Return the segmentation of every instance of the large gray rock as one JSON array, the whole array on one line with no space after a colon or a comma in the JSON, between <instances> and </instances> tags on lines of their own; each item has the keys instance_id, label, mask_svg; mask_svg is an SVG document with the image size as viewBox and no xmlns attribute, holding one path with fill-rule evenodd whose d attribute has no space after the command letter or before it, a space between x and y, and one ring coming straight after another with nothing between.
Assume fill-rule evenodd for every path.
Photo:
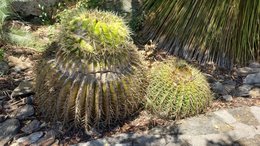
<instances>
[{"instance_id":1,"label":"large gray rock","mask_svg":"<svg viewBox=\"0 0 260 146\"><path fill-rule=\"evenodd\" d=\"M233 94L232 93L234 90L236 86L236 82L232 80L228 80L224 82L223 81L224 91L225 95L229 94Z\"/></svg>"},{"instance_id":2,"label":"large gray rock","mask_svg":"<svg viewBox=\"0 0 260 146\"><path fill-rule=\"evenodd\" d=\"M260 82L260 71L259 73L251 74L247 75L243 82L245 84L249 84L251 85L258 84L259 86Z\"/></svg>"},{"instance_id":3,"label":"large gray rock","mask_svg":"<svg viewBox=\"0 0 260 146\"><path fill-rule=\"evenodd\" d=\"M234 81L230 80L231 81L227 81L223 83L219 82L216 82L212 84L211 85L212 90L219 95L227 95L232 93L235 88L236 84Z\"/></svg>"},{"instance_id":4,"label":"large gray rock","mask_svg":"<svg viewBox=\"0 0 260 146\"><path fill-rule=\"evenodd\" d=\"M32 144L32 146L48 146L53 144L54 142L55 144L55 140L57 133L53 130L51 130L47 132L44 136L45 137L40 138L36 143Z\"/></svg>"},{"instance_id":5,"label":"large gray rock","mask_svg":"<svg viewBox=\"0 0 260 146\"><path fill-rule=\"evenodd\" d=\"M16 114L16 118L21 119L21 120L26 119L34 114L34 109L32 105L26 105L18 109Z\"/></svg>"},{"instance_id":6,"label":"large gray rock","mask_svg":"<svg viewBox=\"0 0 260 146\"><path fill-rule=\"evenodd\" d=\"M97 139L99 140L94 140L84 143L84 142L73 145L70 146L102 146L106 145L107 146L111 146L107 140L105 139Z\"/></svg>"},{"instance_id":7,"label":"large gray rock","mask_svg":"<svg viewBox=\"0 0 260 146\"><path fill-rule=\"evenodd\" d=\"M216 83L212 84L212 90L216 93L222 95L223 95L227 94L225 90L225 88L222 83L218 82L214 82Z\"/></svg>"},{"instance_id":8,"label":"large gray rock","mask_svg":"<svg viewBox=\"0 0 260 146\"><path fill-rule=\"evenodd\" d=\"M239 97L245 97L249 96L249 94L250 90L254 87L251 85L241 85L243 86L239 86L236 90L235 89L234 96Z\"/></svg>"},{"instance_id":9,"label":"large gray rock","mask_svg":"<svg viewBox=\"0 0 260 146\"><path fill-rule=\"evenodd\" d=\"M40 121L36 120L33 120L33 121L23 127L21 130L22 131L28 134L30 134L34 132L40 128Z\"/></svg>"},{"instance_id":10,"label":"large gray rock","mask_svg":"<svg viewBox=\"0 0 260 146\"><path fill-rule=\"evenodd\" d=\"M249 64L249 67L254 68L260 68L260 63L256 62L253 62Z\"/></svg>"},{"instance_id":11,"label":"large gray rock","mask_svg":"<svg viewBox=\"0 0 260 146\"><path fill-rule=\"evenodd\" d=\"M20 124L18 120L16 119L7 119L9 120L4 121L6 122L0 123L0 131L1 129L0 136L0 145L4 145L16 135L19 130L20 126Z\"/></svg>"},{"instance_id":12,"label":"large gray rock","mask_svg":"<svg viewBox=\"0 0 260 146\"><path fill-rule=\"evenodd\" d=\"M256 68L246 67L242 67L244 68L239 68L237 71L238 75L242 76L246 76L250 74L260 73L258 72L260 72L260 68Z\"/></svg>"},{"instance_id":13,"label":"large gray rock","mask_svg":"<svg viewBox=\"0 0 260 146\"><path fill-rule=\"evenodd\" d=\"M14 0L12 7L13 7L15 12L19 13L20 15L24 17L32 15L35 16L40 16L42 12L39 7L39 3L40 4L45 6L45 9L49 9L54 6L54 4L62 0ZM139 5L131 6L134 4L132 4L133 2L129 0L122 0L116 1L108 0L103 4L101 5L107 9L125 13L130 13L133 11L131 10L139 9L141 4L141 0L135 0L135 4L136 3Z\"/></svg>"},{"instance_id":14,"label":"large gray rock","mask_svg":"<svg viewBox=\"0 0 260 146\"><path fill-rule=\"evenodd\" d=\"M36 132L29 135L30 136L22 137L20 138L15 141L16 142L12 144L13 146L18 145L30 145L36 142L43 136L43 132Z\"/></svg>"},{"instance_id":15,"label":"large gray rock","mask_svg":"<svg viewBox=\"0 0 260 146\"><path fill-rule=\"evenodd\" d=\"M33 92L33 83L30 81L24 80L26 81L22 81L18 86L19 87L16 87L13 91L11 95L12 97L23 96L30 94L34 93Z\"/></svg>"}]
</instances>

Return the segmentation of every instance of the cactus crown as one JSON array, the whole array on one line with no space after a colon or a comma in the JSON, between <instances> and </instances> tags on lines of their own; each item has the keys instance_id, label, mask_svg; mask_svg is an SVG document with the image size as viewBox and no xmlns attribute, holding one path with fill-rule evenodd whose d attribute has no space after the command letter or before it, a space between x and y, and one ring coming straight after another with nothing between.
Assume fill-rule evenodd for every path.
<instances>
[{"instance_id":1,"label":"cactus crown","mask_svg":"<svg viewBox=\"0 0 260 146\"><path fill-rule=\"evenodd\" d=\"M130 32L124 21L119 17L110 12L104 12L96 10L88 11L90 10L75 10L69 13L62 22L63 30L61 36L61 40L67 45L62 47L69 51L77 51L81 53L90 55L99 54L108 55L107 53L119 52L123 52L127 45L130 39Z\"/></svg>"}]
</instances>

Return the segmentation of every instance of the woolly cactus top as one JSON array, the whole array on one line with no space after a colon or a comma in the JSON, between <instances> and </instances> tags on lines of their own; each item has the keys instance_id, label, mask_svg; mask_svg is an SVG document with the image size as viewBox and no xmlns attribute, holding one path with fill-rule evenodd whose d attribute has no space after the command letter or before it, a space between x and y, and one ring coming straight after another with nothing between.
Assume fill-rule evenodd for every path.
<instances>
[{"instance_id":1,"label":"woolly cactus top","mask_svg":"<svg viewBox=\"0 0 260 146\"><path fill-rule=\"evenodd\" d=\"M61 36L61 40L67 45L63 47L71 51L79 51L86 54L98 54L106 52L119 52L123 51L122 49L126 47L129 42L130 38L130 32L123 19L110 12L104 12L96 10L91 11L83 10L75 10L66 16L62 21L63 31Z\"/></svg>"}]
</instances>

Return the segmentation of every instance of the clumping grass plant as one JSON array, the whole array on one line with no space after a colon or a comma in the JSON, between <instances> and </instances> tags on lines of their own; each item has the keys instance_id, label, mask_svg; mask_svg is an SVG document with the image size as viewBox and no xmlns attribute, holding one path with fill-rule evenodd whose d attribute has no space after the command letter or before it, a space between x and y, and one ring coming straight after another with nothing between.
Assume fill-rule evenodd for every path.
<instances>
[{"instance_id":1,"label":"clumping grass plant","mask_svg":"<svg viewBox=\"0 0 260 146\"><path fill-rule=\"evenodd\" d=\"M221 66L230 68L235 64L245 64L251 61L260 61L260 0L188 0L145 0L143 7L146 15L143 28L140 34L144 40L143 43L149 42L151 40L158 45L158 49L163 49L170 54L177 55L186 59L195 60L202 64L208 61L212 61Z\"/></svg>"},{"instance_id":2,"label":"clumping grass plant","mask_svg":"<svg viewBox=\"0 0 260 146\"><path fill-rule=\"evenodd\" d=\"M166 61L157 63L153 66L148 76L149 84L147 90L147 101L146 106L148 110L162 118L171 119L177 119L186 117L194 115L201 113L207 109L211 102L212 96L209 85L204 77L200 71L193 67L189 65L184 61L175 59L171 59Z\"/></svg>"}]
</instances>

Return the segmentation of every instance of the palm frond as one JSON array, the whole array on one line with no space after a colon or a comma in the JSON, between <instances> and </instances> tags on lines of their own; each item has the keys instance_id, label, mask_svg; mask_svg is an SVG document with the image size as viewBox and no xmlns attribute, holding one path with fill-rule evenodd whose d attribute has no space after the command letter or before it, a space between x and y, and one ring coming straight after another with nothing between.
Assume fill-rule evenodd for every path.
<instances>
[{"instance_id":1,"label":"palm frond","mask_svg":"<svg viewBox=\"0 0 260 146\"><path fill-rule=\"evenodd\" d=\"M166 0L162 1L154 0L146 0L144 4L144 9L147 15L143 30L142 30L141 34L144 44L150 40L158 44L158 49L165 49L168 53L177 55L190 60L197 60L201 63L205 63L207 61L213 61L219 65L225 67L230 67L234 63L244 64L253 60L260 60L260 0L228 0L230 1L222 0L195 0L191 1L181 0Z\"/></svg>"}]
</instances>

